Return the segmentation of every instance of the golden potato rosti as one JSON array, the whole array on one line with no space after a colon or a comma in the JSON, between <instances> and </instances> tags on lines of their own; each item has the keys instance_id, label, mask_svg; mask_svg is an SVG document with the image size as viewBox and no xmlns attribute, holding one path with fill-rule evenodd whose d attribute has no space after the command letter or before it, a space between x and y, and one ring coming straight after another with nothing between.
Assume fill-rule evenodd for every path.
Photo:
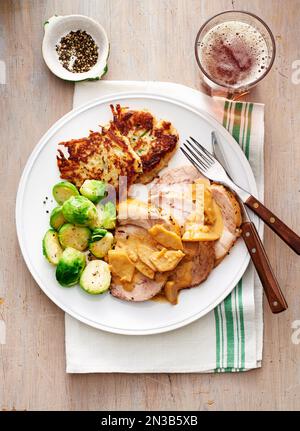
<instances>
[{"instance_id":1,"label":"golden potato rosti","mask_svg":"<svg viewBox=\"0 0 300 431\"><path fill-rule=\"evenodd\" d=\"M149 112L144 110L130 110L125 107L111 105L111 109L113 114L113 119L110 124L109 129L115 131L119 131L122 135L128 137L133 149L139 156L142 162L143 172L139 175L138 182L147 183L153 179L163 167L165 167L176 150L179 137L177 132L171 123L163 120L159 121Z\"/></svg>"},{"instance_id":2,"label":"golden potato rosti","mask_svg":"<svg viewBox=\"0 0 300 431\"><path fill-rule=\"evenodd\" d=\"M68 180L73 183L79 188L86 179L97 179L102 180L118 188L119 176L127 176L127 181L128 185L133 184L142 170L142 166L140 158L133 150L129 142L128 138L110 130L99 132L91 132L89 137L65 142L58 144L68 150L68 154L66 157L61 148L57 157L58 167L62 178Z\"/></svg>"},{"instance_id":3,"label":"golden potato rosti","mask_svg":"<svg viewBox=\"0 0 300 431\"><path fill-rule=\"evenodd\" d=\"M68 180L80 188L85 179L97 179L105 181L113 186L118 187L120 176L127 176L127 182L128 186L136 182L149 183L168 162L176 149L179 135L170 122L157 120L150 112L143 110L130 110L119 105L111 106L114 119L99 132L93 132L87 137L60 143L57 158L57 163L62 179Z\"/></svg>"}]
</instances>

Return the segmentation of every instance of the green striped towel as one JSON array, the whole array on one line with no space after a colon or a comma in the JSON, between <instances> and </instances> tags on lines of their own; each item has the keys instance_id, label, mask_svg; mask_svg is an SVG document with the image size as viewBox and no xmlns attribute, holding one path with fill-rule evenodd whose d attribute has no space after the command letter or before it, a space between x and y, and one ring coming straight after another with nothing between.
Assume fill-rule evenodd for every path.
<instances>
[{"instance_id":1,"label":"green striped towel","mask_svg":"<svg viewBox=\"0 0 300 431\"><path fill-rule=\"evenodd\" d=\"M250 264L243 277L229 296L214 310L194 323L169 333L136 337L111 334L91 328L66 314L65 321L67 372L74 373L105 372L126 372L130 373L149 372L153 373L166 372L236 372L256 368L261 365L263 324L262 313L262 290L254 275L252 264ZM74 108L98 97L102 97L114 93L133 91L143 91L163 95L172 95L172 97L208 112L226 127L243 149L252 167L257 183L260 199L263 199L263 149L264 127L264 106L259 104L225 101L221 99L213 99L191 88L172 83L129 81L101 81L97 82L79 83L75 86Z\"/></svg>"},{"instance_id":2,"label":"green striped towel","mask_svg":"<svg viewBox=\"0 0 300 431\"><path fill-rule=\"evenodd\" d=\"M220 305L215 308L214 312L216 324L216 372L225 371L243 371L247 369L245 354L246 348L245 344L246 340L246 331L244 319L244 311L245 305L243 299L245 297L244 276L230 295ZM255 120L252 128L253 109L257 109L253 103L245 103L219 99L223 111L222 124L232 135L239 144L244 152L248 160L253 157L257 157L257 150L252 144L253 140L252 136L253 132L253 126L257 127ZM263 106L259 105L262 114L263 116ZM261 141L261 147L258 151L262 151L263 146Z\"/></svg>"}]
</instances>

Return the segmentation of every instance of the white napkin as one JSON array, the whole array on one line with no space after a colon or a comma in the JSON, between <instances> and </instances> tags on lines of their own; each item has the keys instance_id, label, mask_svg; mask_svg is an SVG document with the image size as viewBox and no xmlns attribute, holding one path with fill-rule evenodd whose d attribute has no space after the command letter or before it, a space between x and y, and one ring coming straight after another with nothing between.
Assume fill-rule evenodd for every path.
<instances>
[{"instance_id":1,"label":"white napkin","mask_svg":"<svg viewBox=\"0 0 300 431\"><path fill-rule=\"evenodd\" d=\"M197 321L187 326L165 334L137 336L116 335L92 328L65 314L66 368L68 373L116 372L138 373L185 372L226 372L244 371L261 366L263 338L262 291L260 284L254 281L254 271L251 263L242 279L242 286L237 287L229 297L213 311ZM234 136L236 132L233 127L235 116L240 113L242 122L247 123L243 130L248 130L248 139L235 137L246 152L256 178L260 199L263 199L263 183L264 105L258 104L225 102L221 99L213 99L196 90L178 84L158 82L128 81L100 81L76 83L73 106L77 107L93 99L102 97L115 93L134 91L141 91L164 95L168 95L188 103L209 113L226 126ZM248 123L252 122L252 128Z\"/></svg>"}]
</instances>

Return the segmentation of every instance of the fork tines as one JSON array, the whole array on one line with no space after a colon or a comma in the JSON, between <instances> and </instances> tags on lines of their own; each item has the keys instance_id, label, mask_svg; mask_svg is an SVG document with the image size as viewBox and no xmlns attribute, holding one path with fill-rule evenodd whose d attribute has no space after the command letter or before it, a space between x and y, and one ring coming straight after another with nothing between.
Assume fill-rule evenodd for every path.
<instances>
[{"instance_id":1,"label":"fork tines","mask_svg":"<svg viewBox=\"0 0 300 431\"><path fill-rule=\"evenodd\" d=\"M181 148L181 150L194 166L200 170L200 171L205 172L215 163L215 159L201 144L192 137L190 137L191 142L187 139L183 146L185 148Z\"/></svg>"}]
</instances>

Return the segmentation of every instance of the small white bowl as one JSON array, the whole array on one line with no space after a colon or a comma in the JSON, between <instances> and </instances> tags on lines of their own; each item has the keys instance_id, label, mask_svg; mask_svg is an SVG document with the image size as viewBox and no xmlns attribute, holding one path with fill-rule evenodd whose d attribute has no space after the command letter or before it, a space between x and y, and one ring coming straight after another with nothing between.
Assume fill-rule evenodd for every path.
<instances>
[{"instance_id":1,"label":"small white bowl","mask_svg":"<svg viewBox=\"0 0 300 431\"><path fill-rule=\"evenodd\" d=\"M107 62L109 54L109 43L106 32L102 26L94 20L84 15L69 15L65 16L54 16L50 18L45 22L44 27L45 32L42 47L42 52L44 60L51 71L57 76L65 80L72 81L95 80L101 79L101 78L107 71ZM62 37L73 31L77 31L78 30L85 30L93 38L99 49L98 54L98 61L89 71L80 73L73 73L64 68L59 59L58 54L56 51L56 46L60 41Z\"/></svg>"}]
</instances>

